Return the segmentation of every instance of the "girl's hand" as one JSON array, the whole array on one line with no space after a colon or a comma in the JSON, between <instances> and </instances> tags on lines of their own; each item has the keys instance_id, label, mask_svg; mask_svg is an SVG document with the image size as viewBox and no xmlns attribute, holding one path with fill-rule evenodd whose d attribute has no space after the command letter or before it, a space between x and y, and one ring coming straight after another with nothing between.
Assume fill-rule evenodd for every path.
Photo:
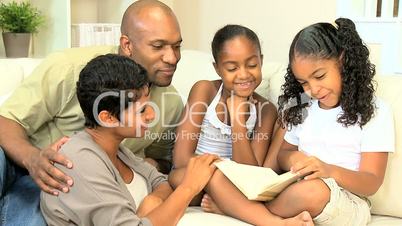
<instances>
[{"instance_id":1,"label":"girl's hand","mask_svg":"<svg viewBox=\"0 0 402 226\"><path fill-rule=\"evenodd\" d=\"M230 97L226 99L226 102L228 109L229 114L232 121L235 120L239 120L243 121L244 118L244 125L246 117L245 116L249 114L249 109L250 105L255 103L253 102L255 101L251 96L250 98L237 96L238 95L231 95Z\"/></svg>"},{"instance_id":2,"label":"girl's hand","mask_svg":"<svg viewBox=\"0 0 402 226\"><path fill-rule=\"evenodd\" d=\"M331 177L331 169L330 165L327 164L316 157L312 156L310 156L298 162L291 167L291 171L300 175L308 175L303 178L307 180L318 178L326 178Z\"/></svg>"}]
</instances>

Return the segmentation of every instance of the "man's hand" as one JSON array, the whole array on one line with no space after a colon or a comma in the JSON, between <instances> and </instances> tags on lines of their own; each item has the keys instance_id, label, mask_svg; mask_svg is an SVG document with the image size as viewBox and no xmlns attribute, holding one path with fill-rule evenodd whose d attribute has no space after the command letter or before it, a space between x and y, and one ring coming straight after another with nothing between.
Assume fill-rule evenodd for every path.
<instances>
[{"instance_id":1,"label":"man's hand","mask_svg":"<svg viewBox=\"0 0 402 226\"><path fill-rule=\"evenodd\" d=\"M60 164L68 168L72 168L72 162L68 160L65 156L59 153L58 151L62 145L68 141L69 137L64 137L42 150L34 152L30 157L29 163L27 164L27 168L31 176L39 187L44 191L50 194L58 195L60 190L61 191L66 193L73 184L73 180L53 165L55 163Z\"/></svg>"}]
</instances>

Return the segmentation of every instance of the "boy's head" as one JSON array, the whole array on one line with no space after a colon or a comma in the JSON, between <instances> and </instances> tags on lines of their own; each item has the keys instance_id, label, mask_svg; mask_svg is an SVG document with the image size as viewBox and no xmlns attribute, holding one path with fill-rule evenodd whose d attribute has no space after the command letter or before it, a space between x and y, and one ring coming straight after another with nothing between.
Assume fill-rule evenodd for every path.
<instances>
[{"instance_id":1,"label":"boy's head","mask_svg":"<svg viewBox=\"0 0 402 226\"><path fill-rule=\"evenodd\" d=\"M127 116L132 119L134 114L142 115L146 109L143 102L140 107L137 102L142 102L149 95L147 75L145 69L127 57L114 54L108 54L99 56L93 59L84 67L80 73L77 85L77 97L80 105L85 117L85 126L89 128L95 128L99 126L106 127L116 126L116 120L118 125L122 125L126 127L127 120L124 120ZM126 114L130 112L133 114Z\"/></svg>"}]
</instances>

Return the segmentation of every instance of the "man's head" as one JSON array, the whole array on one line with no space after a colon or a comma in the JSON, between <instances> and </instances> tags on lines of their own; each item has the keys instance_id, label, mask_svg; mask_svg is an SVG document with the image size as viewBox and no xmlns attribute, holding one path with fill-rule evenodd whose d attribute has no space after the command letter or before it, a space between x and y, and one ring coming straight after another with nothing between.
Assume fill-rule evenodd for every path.
<instances>
[{"instance_id":1,"label":"man's head","mask_svg":"<svg viewBox=\"0 0 402 226\"><path fill-rule=\"evenodd\" d=\"M180 48L182 39L178 22L173 12L167 5L155 0L139 0L128 7L122 19L121 30L122 35L120 39L120 53L129 57L144 67L148 73L148 79L154 84L158 86L167 86L171 84L173 73L175 72L177 63L180 59Z\"/></svg>"}]
</instances>

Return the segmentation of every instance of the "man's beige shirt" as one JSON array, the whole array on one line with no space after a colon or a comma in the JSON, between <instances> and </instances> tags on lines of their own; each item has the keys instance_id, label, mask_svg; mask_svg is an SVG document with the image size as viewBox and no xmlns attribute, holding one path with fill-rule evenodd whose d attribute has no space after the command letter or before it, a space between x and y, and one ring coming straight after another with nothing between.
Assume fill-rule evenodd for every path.
<instances>
[{"instance_id":1,"label":"man's beige shirt","mask_svg":"<svg viewBox=\"0 0 402 226\"><path fill-rule=\"evenodd\" d=\"M81 70L90 60L99 55L110 53L117 53L118 49L116 46L96 46L98 47L77 48L73 48L58 52L49 55L15 91L12 95L0 108L0 115L13 120L20 124L26 131L32 144L39 148L43 148L64 136L70 136L75 132L84 129L84 117L79 105L76 95L76 84ZM165 87L159 87L153 86L151 89L151 96L150 100L158 106L160 110L159 118L155 125L151 127L147 136L143 138L134 138L125 140L124 144L138 156L144 157L144 148L145 150L145 156L157 159L170 159L174 142L174 138L173 134L175 125L179 120L183 105L181 100L173 86Z\"/></svg>"}]
</instances>

